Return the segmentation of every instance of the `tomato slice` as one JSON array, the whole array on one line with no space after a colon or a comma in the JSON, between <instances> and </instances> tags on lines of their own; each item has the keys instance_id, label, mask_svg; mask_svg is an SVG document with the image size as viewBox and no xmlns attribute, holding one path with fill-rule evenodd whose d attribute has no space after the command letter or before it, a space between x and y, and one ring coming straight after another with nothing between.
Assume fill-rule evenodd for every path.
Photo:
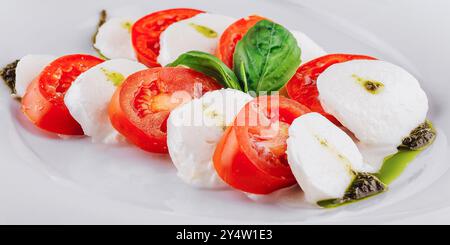
<instances>
[{"instance_id":1,"label":"tomato slice","mask_svg":"<svg viewBox=\"0 0 450 245\"><path fill-rule=\"evenodd\" d=\"M300 66L296 73L287 84L286 87L287 93L290 98L295 100L308 107L312 111L320 113L334 123L339 126L341 125L339 121L331 115L324 111L318 98L319 95L316 83L318 76L329 67L334 64L340 63L352 60L364 59L365 60L374 60L375 58L363 55L341 54L329 54L310 61Z\"/></svg>"},{"instance_id":2,"label":"tomato slice","mask_svg":"<svg viewBox=\"0 0 450 245\"><path fill-rule=\"evenodd\" d=\"M204 13L204 11L194 9L182 8L178 8L174 9L170 9L156 12L143 17L133 24L132 31L132 43L139 61L149 67L158 67L162 66L156 61L160 50L160 35L169 25L182 20L190 18L200 13Z\"/></svg>"},{"instance_id":3,"label":"tomato slice","mask_svg":"<svg viewBox=\"0 0 450 245\"><path fill-rule=\"evenodd\" d=\"M55 133L67 135L84 135L83 131L81 127L71 115L64 103L64 97L66 92L73 82L80 74L94 66L103 62L103 60L93 56L87 55L76 54L60 57L47 66L35 80L31 83L22 99L22 111L37 127Z\"/></svg>"},{"instance_id":4,"label":"tomato slice","mask_svg":"<svg viewBox=\"0 0 450 245\"><path fill-rule=\"evenodd\" d=\"M195 98L201 97L205 93L222 87L213 79L201 73L195 71L188 68L176 67L171 68L167 67L163 68L158 67L138 72L128 77L116 91L109 105L109 115L113 126L131 142L146 151L157 153L167 153L167 138L166 129L167 119L172 109Z\"/></svg>"},{"instance_id":5,"label":"tomato slice","mask_svg":"<svg viewBox=\"0 0 450 245\"><path fill-rule=\"evenodd\" d=\"M252 27L257 23L265 18L257 15L253 15L245 18L240 19L228 27L223 33L221 37L218 45L217 54L218 58L222 60L228 67L233 68L233 57L235 49L237 44L243 37L251 27Z\"/></svg>"},{"instance_id":6,"label":"tomato slice","mask_svg":"<svg viewBox=\"0 0 450 245\"><path fill-rule=\"evenodd\" d=\"M213 157L213 162L218 174L226 183L235 188L246 192L258 194L267 194L279 189L290 186L297 183L288 164L286 152L287 146L286 141L288 137L288 128L294 119L306 113L310 112L310 110L296 101L280 96L263 96L255 99L247 104L238 114L233 125L227 129L224 135L218 144Z\"/></svg>"}]
</instances>

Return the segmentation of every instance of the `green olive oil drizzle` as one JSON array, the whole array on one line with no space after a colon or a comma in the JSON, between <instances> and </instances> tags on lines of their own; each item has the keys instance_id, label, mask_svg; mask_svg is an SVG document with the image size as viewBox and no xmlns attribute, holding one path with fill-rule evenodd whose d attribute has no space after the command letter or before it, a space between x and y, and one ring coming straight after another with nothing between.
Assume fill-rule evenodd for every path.
<instances>
[{"instance_id":1,"label":"green olive oil drizzle","mask_svg":"<svg viewBox=\"0 0 450 245\"><path fill-rule=\"evenodd\" d=\"M132 30L133 23L129 21L125 21L127 22L124 22L121 24L122 28L126 29L130 34L131 32L131 28Z\"/></svg>"},{"instance_id":2,"label":"green olive oil drizzle","mask_svg":"<svg viewBox=\"0 0 450 245\"><path fill-rule=\"evenodd\" d=\"M195 29L195 30L203 35L208 38L216 38L218 37L218 33L217 32L213 30L208 27L202 25L198 25L194 23L190 23L189 25Z\"/></svg>"},{"instance_id":3,"label":"green olive oil drizzle","mask_svg":"<svg viewBox=\"0 0 450 245\"><path fill-rule=\"evenodd\" d=\"M366 91L372 94L376 94L380 93L383 89L384 88L384 84L378 81L373 80L365 79L356 75L357 74L353 74L352 76L361 86L365 88Z\"/></svg>"},{"instance_id":4,"label":"green olive oil drizzle","mask_svg":"<svg viewBox=\"0 0 450 245\"><path fill-rule=\"evenodd\" d=\"M351 168L351 163L349 159L348 159L337 150L334 146L329 144L327 140L322 138L317 135L315 135L315 137L320 144L329 151L336 156L348 172L350 175L355 176L356 176L356 174Z\"/></svg>"},{"instance_id":5,"label":"green olive oil drizzle","mask_svg":"<svg viewBox=\"0 0 450 245\"><path fill-rule=\"evenodd\" d=\"M380 170L376 175L381 181L387 185L391 184L391 183L401 175L406 168L422 151L403 150L399 150L396 154L386 157Z\"/></svg>"},{"instance_id":6,"label":"green olive oil drizzle","mask_svg":"<svg viewBox=\"0 0 450 245\"><path fill-rule=\"evenodd\" d=\"M411 162L425 149L431 145L434 141L436 137L436 132L431 121L427 120L425 122L413 130L411 132L409 136L404 138L401 145L398 147L399 151L395 154L385 158L382 167L378 173L377 172L377 177L384 183L388 185L392 183L395 179L399 177L409 164Z\"/></svg>"},{"instance_id":7,"label":"green olive oil drizzle","mask_svg":"<svg viewBox=\"0 0 450 245\"><path fill-rule=\"evenodd\" d=\"M125 79L125 77L120 73L108 70L104 68L101 68L101 70L104 74L106 77L108 81L113 82L111 83L115 86L118 86L122 84L122 83Z\"/></svg>"},{"instance_id":8,"label":"green olive oil drizzle","mask_svg":"<svg viewBox=\"0 0 450 245\"><path fill-rule=\"evenodd\" d=\"M316 203L323 208L334 208L360 201L381 193L385 191L390 184L399 177L408 166L419 154L433 143L436 136L436 132L431 122L427 120L411 132L409 136L404 139L403 144L398 147L399 151L397 153L385 158L382 166L378 173L371 175L367 175L370 179L368 187L372 190L367 193L369 194L358 198L348 198L350 193L351 188L355 185L355 180L351 183L343 198L323 200ZM358 173L356 180L358 180L358 176L367 174L365 173ZM410 144L404 146L405 140ZM361 179L359 181L361 184Z\"/></svg>"}]
</instances>

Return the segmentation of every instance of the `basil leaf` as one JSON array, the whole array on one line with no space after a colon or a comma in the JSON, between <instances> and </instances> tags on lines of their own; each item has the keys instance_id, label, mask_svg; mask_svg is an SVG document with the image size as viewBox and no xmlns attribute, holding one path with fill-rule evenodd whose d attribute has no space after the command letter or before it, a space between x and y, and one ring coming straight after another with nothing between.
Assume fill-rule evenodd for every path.
<instances>
[{"instance_id":1,"label":"basil leaf","mask_svg":"<svg viewBox=\"0 0 450 245\"><path fill-rule=\"evenodd\" d=\"M273 22L266 20L261 20L251 28L241 40L237 44L234 55L234 70L240 81L247 81L249 90L257 93L262 92L266 92L277 91L281 88L292 78L301 62L301 51L294 36L286 29L282 26Z\"/></svg>"},{"instance_id":2,"label":"basil leaf","mask_svg":"<svg viewBox=\"0 0 450 245\"><path fill-rule=\"evenodd\" d=\"M246 78L245 71L245 67L243 62L241 62L240 67L240 71L241 73L237 76L242 77L242 80L240 81L241 83L242 88L243 86L243 92L247 93L249 92L248 87L248 82Z\"/></svg>"},{"instance_id":3,"label":"basil leaf","mask_svg":"<svg viewBox=\"0 0 450 245\"><path fill-rule=\"evenodd\" d=\"M241 86L236 76L231 69L226 66L221 60L211 54L198 51L190 51L181 55L173 62L166 66L170 67L181 66L185 66L209 76L213 77L217 81L225 87L240 90L242 90Z\"/></svg>"}]
</instances>

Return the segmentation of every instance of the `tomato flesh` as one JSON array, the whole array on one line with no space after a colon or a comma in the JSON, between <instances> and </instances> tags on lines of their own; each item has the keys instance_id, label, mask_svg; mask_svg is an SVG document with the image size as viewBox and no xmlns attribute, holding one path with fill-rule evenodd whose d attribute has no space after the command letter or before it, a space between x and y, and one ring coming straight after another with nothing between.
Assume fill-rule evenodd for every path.
<instances>
[{"instance_id":1,"label":"tomato flesh","mask_svg":"<svg viewBox=\"0 0 450 245\"><path fill-rule=\"evenodd\" d=\"M363 55L339 54L329 54L310 61L300 66L296 73L287 84L286 87L287 93L290 98L295 100L308 107L312 111L320 113L334 123L339 126L341 125L337 119L331 115L325 112L318 98L319 94L316 83L319 75L332 65L352 60L374 60L375 58Z\"/></svg>"},{"instance_id":2,"label":"tomato flesh","mask_svg":"<svg viewBox=\"0 0 450 245\"><path fill-rule=\"evenodd\" d=\"M227 129L224 135L218 144L213 157L213 162L218 174L226 183L235 188L246 192L258 194L267 194L279 189L293 185L296 181L288 164L286 152L287 146L286 141L288 137L288 128L294 119L310 111L309 109L297 102L281 96L262 96L248 103L238 114L233 125Z\"/></svg>"},{"instance_id":3,"label":"tomato flesh","mask_svg":"<svg viewBox=\"0 0 450 245\"><path fill-rule=\"evenodd\" d=\"M109 105L109 115L113 126L131 142L146 151L157 153L167 153L167 119L171 111L178 106L202 95L207 92L222 88L213 79L203 74L187 68L178 67L170 68L153 68L135 73L126 79L123 83L116 91Z\"/></svg>"},{"instance_id":4,"label":"tomato flesh","mask_svg":"<svg viewBox=\"0 0 450 245\"><path fill-rule=\"evenodd\" d=\"M64 103L64 97L66 92L74 81L80 74L94 66L104 61L94 56L77 54L73 55L64 56L54 61L45 68L41 73L29 86L22 100L22 111L36 126L47 131L59 134L68 135L84 135L83 131L81 127L70 114Z\"/></svg>"},{"instance_id":5,"label":"tomato flesh","mask_svg":"<svg viewBox=\"0 0 450 245\"><path fill-rule=\"evenodd\" d=\"M217 54L218 58L222 60L228 67L233 68L233 57L235 49L237 44L243 37L251 27L252 27L257 23L266 18L259 16L253 15L248 17L240 19L228 27L223 33L221 37L218 45Z\"/></svg>"},{"instance_id":6,"label":"tomato flesh","mask_svg":"<svg viewBox=\"0 0 450 245\"><path fill-rule=\"evenodd\" d=\"M175 9L170 9L156 12L148 15L138 20L137 22L133 24L132 31L132 43L139 61L149 67L157 67L161 66L157 61L160 49L160 35L167 27L176 22L190 18L200 13L204 13L204 11L194 9L182 8Z\"/></svg>"}]
</instances>

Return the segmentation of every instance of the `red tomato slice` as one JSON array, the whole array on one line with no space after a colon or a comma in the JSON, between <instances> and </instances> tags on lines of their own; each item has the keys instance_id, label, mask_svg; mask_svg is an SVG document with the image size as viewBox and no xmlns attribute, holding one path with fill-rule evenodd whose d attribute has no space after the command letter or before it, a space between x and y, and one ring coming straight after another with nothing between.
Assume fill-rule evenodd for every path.
<instances>
[{"instance_id":1,"label":"red tomato slice","mask_svg":"<svg viewBox=\"0 0 450 245\"><path fill-rule=\"evenodd\" d=\"M190 18L200 13L204 13L204 11L194 9L182 8L178 8L176 9L170 9L156 12L148 15L140 19L135 23L133 24L132 31L132 43L139 61L144 64L150 67L158 67L162 66L156 61L160 50L160 35L169 25L182 20Z\"/></svg>"},{"instance_id":2,"label":"red tomato slice","mask_svg":"<svg viewBox=\"0 0 450 245\"><path fill-rule=\"evenodd\" d=\"M218 45L217 54L218 58L222 60L228 67L233 68L233 57L235 49L237 44L243 37L251 27L252 27L258 22L266 18L259 16L253 15L248 17L240 19L228 27L223 33L221 37Z\"/></svg>"},{"instance_id":3,"label":"red tomato slice","mask_svg":"<svg viewBox=\"0 0 450 245\"><path fill-rule=\"evenodd\" d=\"M203 74L187 68L177 67L170 68L153 68L135 73L126 79L120 87L115 92L109 106L109 115L113 126L131 142L146 151L157 153L167 153L167 142L166 127L167 119L171 110L181 104L189 101L193 98L198 98L207 92L221 88L213 79Z\"/></svg>"},{"instance_id":4,"label":"red tomato slice","mask_svg":"<svg viewBox=\"0 0 450 245\"><path fill-rule=\"evenodd\" d=\"M345 54L329 54L310 61L300 66L296 73L286 85L286 89L289 97L310 108L310 110L321 114L337 125L341 125L338 120L331 115L325 112L320 103L318 96L319 95L316 83L318 76L329 67L334 64L340 63L352 60L364 59L367 60L374 60L375 58L369 56Z\"/></svg>"},{"instance_id":5,"label":"red tomato slice","mask_svg":"<svg viewBox=\"0 0 450 245\"><path fill-rule=\"evenodd\" d=\"M37 78L31 83L22 99L22 111L37 127L55 133L67 135L84 135L83 131L81 127L70 114L64 103L64 97L66 92L76 78L85 71L98 64L103 62L103 60L93 56L77 54L60 57L47 66Z\"/></svg>"},{"instance_id":6,"label":"red tomato slice","mask_svg":"<svg viewBox=\"0 0 450 245\"><path fill-rule=\"evenodd\" d=\"M310 110L296 101L288 99L282 96L262 96L248 103L238 114L233 125L227 129L224 135L218 144L213 157L213 162L218 174L226 183L235 188L246 192L258 194L267 194L279 189L293 185L296 181L287 162L286 148L287 149L286 141L288 137L288 128L294 119L306 113L310 112Z\"/></svg>"}]
</instances>

